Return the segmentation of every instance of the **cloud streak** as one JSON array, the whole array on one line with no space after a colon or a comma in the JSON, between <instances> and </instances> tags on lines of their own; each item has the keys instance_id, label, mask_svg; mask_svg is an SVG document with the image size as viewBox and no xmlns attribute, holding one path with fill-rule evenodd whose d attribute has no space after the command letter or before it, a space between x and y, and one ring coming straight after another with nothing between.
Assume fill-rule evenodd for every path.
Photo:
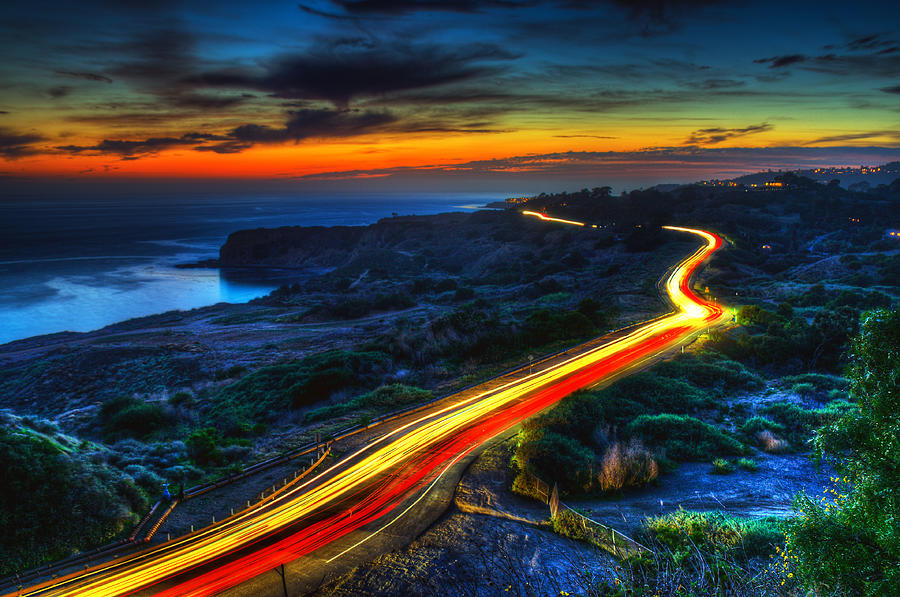
<instances>
[{"instance_id":1,"label":"cloud streak","mask_svg":"<svg viewBox=\"0 0 900 597\"><path fill-rule=\"evenodd\" d=\"M684 142L685 145L708 145L720 143L738 137L766 132L773 130L773 126L767 123L762 123L758 125L752 125L742 128L721 128L717 127L700 129L693 132Z\"/></svg>"},{"instance_id":2,"label":"cloud streak","mask_svg":"<svg viewBox=\"0 0 900 597\"><path fill-rule=\"evenodd\" d=\"M32 133L18 133L11 129L4 127L0 127L0 155L8 159L14 159L38 153L38 150L32 146L37 143L46 140L42 136Z\"/></svg>"}]
</instances>

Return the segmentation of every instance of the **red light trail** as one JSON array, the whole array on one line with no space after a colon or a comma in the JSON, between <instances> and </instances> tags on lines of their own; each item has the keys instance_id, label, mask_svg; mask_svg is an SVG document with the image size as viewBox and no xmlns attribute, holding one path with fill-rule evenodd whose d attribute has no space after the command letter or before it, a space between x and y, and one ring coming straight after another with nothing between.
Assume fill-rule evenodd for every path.
<instances>
[{"instance_id":1,"label":"red light trail","mask_svg":"<svg viewBox=\"0 0 900 597\"><path fill-rule=\"evenodd\" d=\"M557 402L566 395L634 367L648 357L669 349L696 333L725 319L723 308L694 294L689 280L700 265L722 245L720 237L700 230L666 227L671 230L699 235L706 243L677 266L664 285L676 311L642 325L622 337L586 351L534 373L413 420L345 458L313 478L291 490L265 508L248 511L223 522L140 553L19 592L18 595L118 595L153 590L154 585L164 583L157 595L213 595L332 543L351 532L409 509L451 465L491 438ZM525 212L549 221L585 226L581 223Z\"/></svg>"}]
</instances>

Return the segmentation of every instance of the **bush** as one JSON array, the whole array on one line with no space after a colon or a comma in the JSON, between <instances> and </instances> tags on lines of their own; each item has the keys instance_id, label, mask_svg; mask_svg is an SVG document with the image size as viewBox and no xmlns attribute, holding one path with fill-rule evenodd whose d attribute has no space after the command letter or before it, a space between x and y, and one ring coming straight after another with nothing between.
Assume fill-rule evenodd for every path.
<instances>
[{"instance_id":1,"label":"bush","mask_svg":"<svg viewBox=\"0 0 900 597\"><path fill-rule=\"evenodd\" d=\"M764 387L764 381L757 375L738 362L720 358L711 354L699 358L692 355L684 355L660 364L653 371L659 375L685 380L697 386L707 388L719 388L725 392L731 392L748 389L758 389Z\"/></svg>"},{"instance_id":2,"label":"bush","mask_svg":"<svg viewBox=\"0 0 900 597\"><path fill-rule=\"evenodd\" d=\"M849 384L848 380L839 376L816 373L803 373L805 374L793 375L784 377L781 381L784 385L804 384L808 384L812 386L817 393L824 393L833 390L839 390L846 391Z\"/></svg>"},{"instance_id":3,"label":"bush","mask_svg":"<svg viewBox=\"0 0 900 597\"><path fill-rule=\"evenodd\" d=\"M783 432L786 427L767 418L758 416L754 416L744 422L740 429L740 431L749 437L753 437L762 431Z\"/></svg>"},{"instance_id":4,"label":"bush","mask_svg":"<svg viewBox=\"0 0 900 597\"><path fill-rule=\"evenodd\" d=\"M175 407L183 406L186 407L192 406L195 402L194 396L190 392L184 391L179 391L168 398L169 404Z\"/></svg>"},{"instance_id":5,"label":"bush","mask_svg":"<svg viewBox=\"0 0 900 597\"><path fill-rule=\"evenodd\" d=\"M736 463L737 467L743 470L750 472L756 472L758 469L758 464L754 460L747 458L739 458Z\"/></svg>"},{"instance_id":6,"label":"bush","mask_svg":"<svg viewBox=\"0 0 900 597\"><path fill-rule=\"evenodd\" d=\"M790 445L787 441L777 437L771 431L766 430L755 433L755 439L762 450L768 453L781 453L785 452L789 449Z\"/></svg>"},{"instance_id":7,"label":"bush","mask_svg":"<svg viewBox=\"0 0 900 597\"><path fill-rule=\"evenodd\" d=\"M667 414L661 415L641 415L625 427L625 436L642 438L645 444L664 453L665 457L677 461L703 461L712 454L729 455L743 455L748 450L742 443L710 425L692 417Z\"/></svg>"},{"instance_id":8,"label":"bush","mask_svg":"<svg viewBox=\"0 0 900 597\"><path fill-rule=\"evenodd\" d=\"M812 396L815 392L815 386L811 383L797 383L792 386L791 391L793 394L798 395L804 397L808 397Z\"/></svg>"},{"instance_id":9,"label":"bush","mask_svg":"<svg viewBox=\"0 0 900 597\"><path fill-rule=\"evenodd\" d=\"M558 483L560 490L569 493L580 493L585 491L591 486L590 471L594 456L592 452L576 440L548 430L534 432L524 431L519 432L512 461L522 470L526 470L549 484Z\"/></svg>"},{"instance_id":10,"label":"bush","mask_svg":"<svg viewBox=\"0 0 900 597\"><path fill-rule=\"evenodd\" d=\"M711 472L714 474L718 474L722 475L727 474L734 472L734 466L730 462L722 458L718 458L713 460L712 464L712 468Z\"/></svg>"},{"instance_id":11,"label":"bush","mask_svg":"<svg viewBox=\"0 0 900 597\"><path fill-rule=\"evenodd\" d=\"M186 443L190 455L193 460L200 465L221 464L224 458L221 448L223 440L217 429L210 427L196 430L190 434Z\"/></svg>"},{"instance_id":12,"label":"bush","mask_svg":"<svg viewBox=\"0 0 900 597\"><path fill-rule=\"evenodd\" d=\"M110 439L125 437L144 438L169 426L174 422L174 418L158 403L149 403L134 397L123 396L106 401L101 407L99 416L105 435Z\"/></svg>"},{"instance_id":13,"label":"bush","mask_svg":"<svg viewBox=\"0 0 900 597\"><path fill-rule=\"evenodd\" d=\"M554 532L560 535L579 541L588 541L590 537L587 532L577 513L573 512L566 508L561 507L551 521Z\"/></svg>"},{"instance_id":14,"label":"bush","mask_svg":"<svg viewBox=\"0 0 900 597\"><path fill-rule=\"evenodd\" d=\"M714 402L710 397L685 381L660 375L653 371L643 373L625 378L599 392L601 416L604 420L613 425L623 424L630 420L637 414L654 414L662 412L681 414L695 411L701 408L712 406Z\"/></svg>"}]
</instances>

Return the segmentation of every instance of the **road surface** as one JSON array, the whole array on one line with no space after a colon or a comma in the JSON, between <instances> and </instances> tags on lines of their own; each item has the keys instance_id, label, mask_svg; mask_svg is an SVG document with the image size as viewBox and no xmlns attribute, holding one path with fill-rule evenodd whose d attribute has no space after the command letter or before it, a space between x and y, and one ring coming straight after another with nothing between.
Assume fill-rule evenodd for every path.
<instances>
[{"instance_id":1,"label":"road surface","mask_svg":"<svg viewBox=\"0 0 900 597\"><path fill-rule=\"evenodd\" d=\"M697 235L704 241L701 247L673 269L664 287L676 311L637 327L622 337L553 363L534 373L414 419L360 449L263 507L249 509L214 525L135 554L10 594L15 595L66 595L95 596L139 593L170 596L218 594L252 580L280 565L314 553L325 565L370 549L378 542L372 539L396 531L405 524L404 515L434 499L433 488L446 481L471 452L573 392L629 370L646 360L727 319L721 306L704 300L690 289L692 273L723 244L718 236L700 230L666 227L671 230ZM582 225L573 221L555 220L567 224Z\"/></svg>"}]
</instances>

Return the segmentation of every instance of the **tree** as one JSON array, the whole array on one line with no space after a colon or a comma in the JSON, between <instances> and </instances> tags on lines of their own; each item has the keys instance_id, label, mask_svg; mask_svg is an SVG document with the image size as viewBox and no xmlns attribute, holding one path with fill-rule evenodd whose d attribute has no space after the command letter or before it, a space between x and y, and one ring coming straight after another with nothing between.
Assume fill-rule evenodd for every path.
<instances>
[{"instance_id":1,"label":"tree","mask_svg":"<svg viewBox=\"0 0 900 597\"><path fill-rule=\"evenodd\" d=\"M859 334L852 343L851 394L858 406L833 423L818 430L814 441L817 455L832 462L841 475L825 498L799 497L796 505L801 514L789 524L787 549L797 560L797 572L801 583L817 593L852 595L892 595L900 583L900 436L900 310L881 309L864 314Z\"/></svg>"}]
</instances>

